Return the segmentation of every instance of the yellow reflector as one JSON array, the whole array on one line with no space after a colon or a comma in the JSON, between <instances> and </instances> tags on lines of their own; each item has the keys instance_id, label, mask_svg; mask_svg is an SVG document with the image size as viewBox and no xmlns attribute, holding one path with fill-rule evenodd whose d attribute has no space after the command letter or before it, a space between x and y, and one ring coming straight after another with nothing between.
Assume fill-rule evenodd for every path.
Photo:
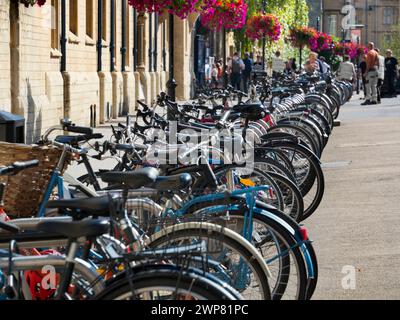
<instances>
[{"instance_id":1,"label":"yellow reflector","mask_svg":"<svg viewBox=\"0 0 400 320\"><path fill-rule=\"evenodd\" d=\"M255 183L249 179L240 179L240 182L244 185L250 187L254 187L255 185Z\"/></svg>"}]
</instances>

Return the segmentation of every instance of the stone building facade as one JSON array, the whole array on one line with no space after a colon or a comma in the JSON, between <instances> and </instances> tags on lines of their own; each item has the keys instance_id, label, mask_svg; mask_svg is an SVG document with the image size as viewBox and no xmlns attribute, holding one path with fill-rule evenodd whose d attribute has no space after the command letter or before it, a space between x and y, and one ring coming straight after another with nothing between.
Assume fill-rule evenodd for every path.
<instances>
[{"instance_id":1,"label":"stone building facade","mask_svg":"<svg viewBox=\"0 0 400 320\"><path fill-rule=\"evenodd\" d=\"M365 44L370 41L374 42L380 47L384 42L384 40L391 37L393 31L392 26L400 23L400 0L308 0L312 17L309 22L315 27L315 22L318 16L321 18L323 31L329 33L342 39L356 41ZM355 26L350 29L343 28L343 22L354 22ZM350 4L355 9L350 13L347 9ZM354 20L349 19L353 13Z\"/></svg>"},{"instance_id":2,"label":"stone building facade","mask_svg":"<svg viewBox=\"0 0 400 320\"><path fill-rule=\"evenodd\" d=\"M59 123L60 118L67 117L79 125L99 124L121 115L134 112L138 98L151 103L160 91L166 90L169 66L169 15L138 14L128 5L127 0L47 0L45 6L27 8L13 0L0 0L0 109L26 116L26 142L33 142L49 127ZM189 99L193 91L194 75L193 67L195 27L198 16L193 15L184 21L174 17L174 62L175 78L177 82L176 97L179 100Z\"/></svg>"}]
</instances>

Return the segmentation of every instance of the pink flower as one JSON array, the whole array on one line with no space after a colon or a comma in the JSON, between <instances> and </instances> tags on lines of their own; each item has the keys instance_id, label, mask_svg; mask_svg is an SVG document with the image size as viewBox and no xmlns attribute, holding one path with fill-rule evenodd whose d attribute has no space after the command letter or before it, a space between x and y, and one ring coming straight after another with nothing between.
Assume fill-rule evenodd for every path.
<instances>
[{"instance_id":1,"label":"pink flower","mask_svg":"<svg viewBox=\"0 0 400 320\"><path fill-rule=\"evenodd\" d=\"M225 1L217 0L214 6L209 8L201 13L201 21L202 25L207 27L210 29L214 29L219 30L223 27L230 29L235 29L242 28L245 24L246 17L247 11L247 6L243 0L231 0Z\"/></svg>"}]
</instances>

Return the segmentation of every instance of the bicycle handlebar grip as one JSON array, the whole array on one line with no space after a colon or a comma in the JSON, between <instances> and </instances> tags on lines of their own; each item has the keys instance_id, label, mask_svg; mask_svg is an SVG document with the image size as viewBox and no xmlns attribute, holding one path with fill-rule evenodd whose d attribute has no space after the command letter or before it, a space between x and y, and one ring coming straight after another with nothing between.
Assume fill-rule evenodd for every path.
<instances>
[{"instance_id":1,"label":"bicycle handlebar grip","mask_svg":"<svg viewBox=\"0 0 400 320\"><path fill-rule=\"evenodd\" d=\"M148 109L148 105L140 100L137 100L137 103L143 107L143 108Z\"/></svg>"},{"instance_id":2,"label":"bicycle handlebar grip","mask_svg":"<svg viewBox=\"0 0 400 320\"><path fill-rule=\"evenodd\" d=\"M91 128L87 127L83 127L72 125L66 125L68 126L64 126L64 130L69 132L78 133L86 135L91 135L93 134L93 130Z\"/></svg>"},{"instance_id":3,"label":"bicycle handlebar grip","mask_svg":"<svg viewBox=\"0 0 400 320\"><path fill-rule=\"evenodd\" d=\"M115 144L112 146L116 149L114 150L125 151L126 151L130 152L133 151L134 147L132 145L128 144Z\"/></svg>"},{"instance_id":4,"label":"bicycle handlebar grip","mask_svg":"<svg viewBox=\"0 0 400 320\"><path fill-rule=\"evenodd\" d=\"M18 233L20 230L21 229L17 226L13 224L0 221L0 229L2 229L9 232L14 233Z\"/></svg>"},{"instance_id":5,"label":"bicycle handlebar grip","mask_svg":"<svg viewBox=\"0 0 400 320\"><path fill-rule=\"evenodd\" d=\"M229 110L225 112L221 118L219 122L223 123L226 122L229 117L231 113L231 110Z\"/></svg>"},{"instance_id":6,"label":"bicycle handlebar grip","mask_svg":"<svg viewBox=\"0 0 400 320\"><path fill-rule=\"evenodd\" d=\"M17 162L13 163L13 165L14 169L18 171L34 167L38 166L39 162L39 160L31 160L29 161L21 162Z\"/></svg>"},{"instance_id":7,"label":"bicycle handlebar grip","mask_svg":"<svg viewBox=\"0 0 400 320\"><path fill-rule=\"evenodd\" d=\"M104 138L104 135L101 133L95 133L87 137L89 139L87 140L96 139L100 139Z\"/></svg>"}]
</instances>

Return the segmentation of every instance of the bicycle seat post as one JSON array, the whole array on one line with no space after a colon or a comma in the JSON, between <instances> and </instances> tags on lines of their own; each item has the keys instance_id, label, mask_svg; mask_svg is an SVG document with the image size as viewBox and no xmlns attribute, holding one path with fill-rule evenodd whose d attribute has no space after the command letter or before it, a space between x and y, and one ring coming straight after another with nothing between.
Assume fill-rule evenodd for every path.
<instances>
[{"instance_id":1,"label":"bicycle seat post","mask_svg":"<svg viewBox=\"0 0 400 320\"><path fill-rule=\"evenodd\" d=\"M4 207L4 203L5 189L5 183L0 183L0 210Z\"/></svg>"},{"instance_id":2,"label":"bicycle seat post","mask_svg":"<svg viewBox=\"0 0 400 320\"><path fill-rule=\"evenodd\" d=\"M67 299L67 295L69 286L70 286L73 274L75 264L75 260L79 246L77 240L78 239L70 238L68 242L67 249L67 253L64 270L61 278L61 282L56 295L56 300Z\"/></svg>"}]
</instances>

